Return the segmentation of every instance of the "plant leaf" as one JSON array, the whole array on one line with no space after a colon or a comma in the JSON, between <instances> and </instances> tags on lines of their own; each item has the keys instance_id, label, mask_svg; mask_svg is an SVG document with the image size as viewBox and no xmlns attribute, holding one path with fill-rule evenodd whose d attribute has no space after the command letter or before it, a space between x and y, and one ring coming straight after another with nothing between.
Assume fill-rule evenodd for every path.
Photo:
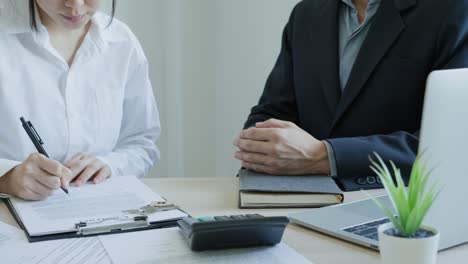
<instances>
[{"instance_id":1,"label":"plant leaf","mask_svg":"<svg viewBox=\"0 0 468 264\"><path fill-rule=\"evenodd\" d=\"M394 175L397 183L396 190L395 201L397 205L399 205L397 209L398 210L398 214L401 219L401 222L404 223L406 222L408 218L410 213L410 209L408 205L407 196L406 192L405 185L401 176L400 170L396 168L395 164L391 160L390 163L394 172Z\"/></svg>"},{"instance_id":2,"label":"plant leaf","mask_svg":"<svg viewBox=\"0 0 468 264\"><path fill-rule=\"evenodd\" d=\"M389 168L378 154L374 152L374 154L377 158L377 162L370 158L371 164L370 168L381 180L382 184L386 191L394 209L398 217L395 217L391 210L380 201L374 198L367 193L372 199L384 212L396 228L405 236L412 236L420 227L425 216L436 198L439 194L441 190L437 190L439 184L437 180L429 189L427 189L430 177L435 168L428 170L428 163L422 161L422 157L426 151L422 151L416 158L412 167L408 188L406 188L400 169L396 166L394 162L390 161L391 168L393 175L391 173Z\"/></svg>"},{"instance_id":3,"label":"plant leaf","mask_svg":"<svg viewBox=\"0 0 468 264\"><path fill-rule=\"evenodd\" d=\"M425 197L421 200L421 204L419 205L421 217L418 226L421 225L424 218L427 213L432 205L434 201L440 193L442 189L440 189L436 191L437 185L438 187L439 183L437 180L431 187L429 191L426 193Z\"/></svg>"},{"instance_id":4,"label":"plant leaf","mask_svg":"<svg viewBox=\"0 0 468 264\"><path fill-rule=\"evenodd\" d=\"M418 230L421 222L422 216L420 212L420 208L416 207L410 214L407 220L404 232L405 235L409 237L414 235Z\"/></svg>"},{"instance_id":5,"label":"plant leaf","mask_svg":"<svg viewBox=\"0 0 468 264\"><path fill-rule=\"evenodd\" d=\"M380 164L377 163L371 159L372 166L370 167L377 175L381 180L382 184L389 195L389 197L396 212L398 212L397 207L398 209L397 204L395 200L396 190L396 188L393 181L391 176L388 171L383 168L387 167L378 154L374 152L374 154L378 157Z\"/></svg>"},{"instance_id":6,"label":"plant leaf","mask_svg":"<svg viewBox=\"0 0 468 264\"><path fill-rule=\"evenodd\" d=\"M396 218L390 209L387 207L380 201L376 198L371 195L367 192L363 190L361 191L364 192L384 213L387 217L392 223L395 227L396 229L401 230L402 230L402 226L400 221L399 218Z\"/></svg>"},{"instance_id":7,"label":"plant leaf","mask_svg":"<svg viewBox=\"0 0 468 264\"><path fill-rule=\"evenodd\" d=\"M411 209L415 207L419 195L418 186L420 186L420 179L421 179L420 175L418 168L419 168L420 160L419 156L417 157L416 157L415 161L412 167L411 175L410 176L410 180L408 188L408 203Z\"/></svg>"}]
</instances>

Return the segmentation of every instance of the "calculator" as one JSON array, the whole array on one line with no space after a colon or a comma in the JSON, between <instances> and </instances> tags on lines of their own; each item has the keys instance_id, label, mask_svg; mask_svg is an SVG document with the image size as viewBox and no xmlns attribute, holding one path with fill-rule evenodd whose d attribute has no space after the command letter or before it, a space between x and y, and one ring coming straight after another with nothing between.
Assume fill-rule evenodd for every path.
<instances>
[{"instance_id":1,"label":"calculator","mask_svg":"<svg viewBox=\"0 0 468 264\"><path fill-rule=\"evenodd\" d=\"M187 241L190 247L194 251L199 251L217 249L239 248L261 246L271 246L280 242L282 238L285 229L289 222L288 218L283 216L279 217L267 217L257 214L249 214L245 215L215 216L196 218L189 217L178 221L177 223L183 235Z\"/></svg>"}]
</instances>

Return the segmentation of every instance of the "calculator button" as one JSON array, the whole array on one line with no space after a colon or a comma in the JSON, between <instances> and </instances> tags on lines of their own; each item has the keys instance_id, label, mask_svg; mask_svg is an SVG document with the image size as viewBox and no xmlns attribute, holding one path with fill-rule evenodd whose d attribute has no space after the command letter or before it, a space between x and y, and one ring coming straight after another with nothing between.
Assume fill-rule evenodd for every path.
<instances>
[{"instance_id":1,"label":"calculator button","mask_svg":"<svg viewBox=\"0 0 468 264\"><path fill-rule=\"evenodd\" d=\"M204 217L201 217L197 219L198 221L203 222L212 221L216 220L216 217L208 216Z\"/></svg>"},{"instance_id":2,"label":"calculator button","mask_svg":"<svg viewBox=\"0 0 468 264\"><path fill-rule=\"evenodd\" d=\"M184 218L183 221L189 225L194 225L192 224L197 223L201 221L198 219L196 219L188 217L186 218Z\"/></svg>"},{"instance_id":3,"label":"calculator button","mask_svg":"<svg viewBox=\"0 0 468 264\"><path fill-rule=\"evenodd\" d=\"M230 217L231 219L238 220L242 220L247 219L246 216L242 215L234 215Z\"/></svg>"},{"instance_id":4,"label":"calculator button","mask_svg":"<svg viewBox=\"0 0 468 264\"><path fill-rule=\"evenodd\" d=\"M231 218L227 216L218 216L214 217L214 220L219 221L224 221L231 220Z\"/></svg>"},{"instance_id":5,"label":"calculator button","mask_svg":"<svg viewBox=\"0 0 468 264\"><path fill-rule=\"evenodd\" d=\"M247 214L246 217L248 218L252 218L250 219L255 218L263 218L264 216L257 214Z\"/></svg>"}]
</instances>

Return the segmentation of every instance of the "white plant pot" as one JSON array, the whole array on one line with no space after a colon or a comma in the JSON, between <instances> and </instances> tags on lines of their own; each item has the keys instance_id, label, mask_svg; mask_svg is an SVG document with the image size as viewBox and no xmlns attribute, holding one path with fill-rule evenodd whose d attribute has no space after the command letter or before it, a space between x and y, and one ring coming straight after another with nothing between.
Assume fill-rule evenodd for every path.
<instances>
[{"instance_id":1,"label":"white plant pot","mask_svg":"<svg viewBox=\"0 0 468 264\"><path fill-rule=\"evenodd\" d=\"M435 229L423 226L422 229L433 232L436 235L426 238L405 238L393 236L383 233L385 231L394 227L392 223L389 223L382 225L378 228L379 248L383 264L436 264L437 260L438 245L440 236L439 232Z\"/></svg>"}]
</instances>

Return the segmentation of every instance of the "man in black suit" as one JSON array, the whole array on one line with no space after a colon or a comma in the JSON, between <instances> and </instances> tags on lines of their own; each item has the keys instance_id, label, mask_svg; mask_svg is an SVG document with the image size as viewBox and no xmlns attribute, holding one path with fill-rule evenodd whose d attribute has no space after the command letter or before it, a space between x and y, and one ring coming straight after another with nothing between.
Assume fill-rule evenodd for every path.
<instances>
[{"instance_id":1,"label":"man in black suit","mask_svg":"<svg viewBox=\"0 0 468 264\"><path fill-rule=\"evenodd\" d=\"M375 151L385 160L394 160L407 181L417 150L426 79L431 71L436 70L468 67L468 0L303 0L294 9L284 31L281 52L267 83L258 105L253 108L244 129L234 143L240 149L235 155L246 168L275 175L304 175L308 174L329 175L345 190L381 187L380 183L369 168L369 157Z\"/></svg>"}]
</instances>

